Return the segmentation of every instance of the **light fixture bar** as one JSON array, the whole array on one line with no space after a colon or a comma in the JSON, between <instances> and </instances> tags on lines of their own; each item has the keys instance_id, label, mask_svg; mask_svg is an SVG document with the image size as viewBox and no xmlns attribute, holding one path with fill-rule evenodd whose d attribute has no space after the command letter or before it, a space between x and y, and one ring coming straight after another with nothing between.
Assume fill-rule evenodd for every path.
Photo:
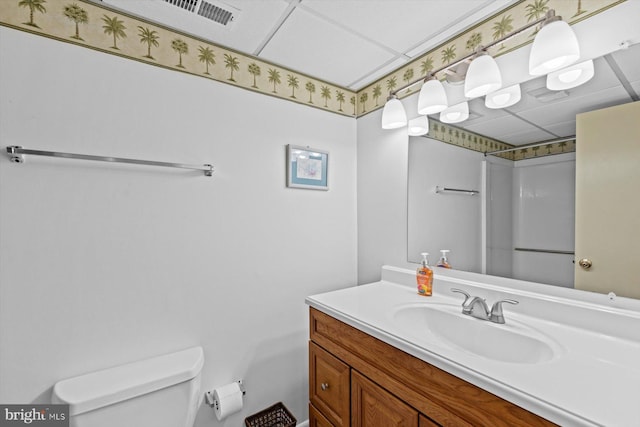
<instances>
[{"instance_id":1,"label":"light fixture bar","mask_svg":"<svg viewBox=\"0 0 640 427\"><path fill-rule=\"evenodd\" d=\"M576 139L575 135L572 136L559 138L531 144L527 144L518 146L512 148L494 151L484 153L485 157L489 155L494 155L502 153L515 151L528 148L535 147L552 144L561 142L572 141Z\"/></svg>"},{"instance_id":2,"label":"light fixture bar","mask_svg":"<svg viewBox=\"0 0 640 427\"><path fill-rule=\"evenodd\" d=\"M555 10L550 9L545 16L529 23L522 27L500 38L482 46L479 50L485 50L502 43L535 26L546 21L550 17L555 16ZM448 64L430 72L426 77L427 78L432 75L435 75L447 69L452 68L465 61L477 55L477 50L450 64ZM425 77L423 76L408 83L391 92L390 95L396 95L402 91L411 87L420 82L424 82Z\"/></svg>"}]
</instances>

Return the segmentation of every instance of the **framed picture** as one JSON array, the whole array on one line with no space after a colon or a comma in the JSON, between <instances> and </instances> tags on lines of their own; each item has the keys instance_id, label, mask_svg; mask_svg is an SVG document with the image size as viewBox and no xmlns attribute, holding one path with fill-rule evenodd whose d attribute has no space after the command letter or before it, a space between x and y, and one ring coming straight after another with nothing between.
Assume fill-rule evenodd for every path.
<instances>
[{"instance_id":1,"label":"framed picture","mask_svg":"<svg viewBox=\"0 0 640 427\"><path fill-rule=\"evenodd\" d=\"M291 145L287 145L287 187L321 190L328 190L328 152L307 147Z\"/></svg>"}]
</instances>

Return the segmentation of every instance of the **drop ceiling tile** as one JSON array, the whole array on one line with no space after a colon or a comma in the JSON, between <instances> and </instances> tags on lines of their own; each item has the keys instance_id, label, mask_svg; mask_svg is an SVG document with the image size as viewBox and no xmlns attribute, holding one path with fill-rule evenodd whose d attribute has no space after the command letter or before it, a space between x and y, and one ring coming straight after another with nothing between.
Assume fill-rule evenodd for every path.
<instances>
[{"instance_id":1,"label":"drop ceiling tile","mask_svg":"<svg viewBox=\"0 0 640 427\"><path fill-rule=\"evenodd\" d=\"M518 146L521 145L539 142L555 138L555 136L549 133L539 129L535 128L528 128L528 129L509 134L505 134L501 136L500 140L507 143Z\"/></svg>"},{"instance_id":2,"label":"drop ceiling tile","mask_svg":"<svg viewBox=\"0 0 640 427\"><path fill-rule=\"evenodd\" d=\"M492 120L482 120L472 124L462 124L462 127L469 130L483 135L490 136L505 142L510 142L503 139L503 136L518 132L524 129L531 130L536 128L512 115L504 115Z\"/></svg>"},{"instance_id":3,"label":"drop ceiling tile","mask_svg":"<svg viewBox=\"0 0 640 427\"><path fill-rule=\"evenodd\" d=\"M611 55L618 65L628 81L636 81L640 80L640 43L637 43L625 50L620 50L613 53Z\"/></svg>"},{"instance_id":4,"label":"drop ceiling tile","mask_svg":"<svg viewBox=\"0 0 640 427\"><path fill-rule=\"evenodd\" d=\"M429 14L427 19L429 24L430 30L426 31L421 43L405 53L412 58L420 55L426 52L451 38L486 18L496 13L517 2L514 0L507 0L485 1L473 8L465 0L456 2L452 1L446 3L447 9L443 12L448 12L450 6L458 6L457 16L454 12L454 18L447 21L445 16L443 21L437 21L438 17L433 15L433 13ZM439 3L436 8L440 8L443 5ZM434 25L434 23L441 23L441 26ZM460 15L460 11L465 11L466 13Z\"/></svg>"},{"instance_id":5,"label":"drop ceiling tile","mask_svg":"<svg viewBox=\"0 0 640 427\"><path fill-rule=\"evenodd\" d=\"M397 58L386 65L370 73L367 72L366 75L359 80L347 86L351 89L358 90L372 83L406 64L408 60L404 58Z\"/></svg>"},{"instance_id":6,"label":"drop ceiling tile","mask_svg":"<svg viewBox=\"0 0 640 427\"><path fill-rule=\"evenodd\" d=\"M296 8L265 47L260 56L267 60L286 65L288 67L312 76L321 76L322 79L339 85L346 86L359 79L372 69L392 59L393 55L386 50L344 29L302 9Z\"/></svg>"},{"instance_id":7,"label":"drop ceiling tile","mask_svg":"<svg viewBox=\"0 0 640 427\"><path fill-rule=\"evenodd\" d=\"M576 114L584 112L596 110L623 103L632 101L626 90L621 86L617 86L585 95L580 97L574 98L570 96L564 100L552 104L547 106L539 107L519 112L518 115L529 121L534 123L539 126L544 127L563 122L567 122L575 119Z\"/></svg>"},{"instance_id":8,"label":"drop ceiling tile","mask_svg":"<svg viewBox=\"0 0 640 427\"><path fill-rule=\"evenodd\" d=\"M488 2L485 0L451 0L435 3L431 1L399 0L390 1L386 0L367 0L365 8L362 0L345 0L337 1L315 0L303 0L301 5L306 8L324 16L328 16L338 24L397 52L403 52L416 44L416 39L424 40L427 35L446 28L459 19L462 11L475 10ZM419 20L415 17L424 17Z\"/></svg>"},{"instance_id":9,"label":"drop ceiling tile","mask_svg":"<svg viewBox=\"0 0 640 427\"><path fill-rule=\"evenodd\" d=\"M106 3L126 11L214 42L233 49L251 54L256 50L279 20L290 3L285 0L260 1L248 0L226 0L222 2L241 10L232 28L226 28L194 13L186 11L169 3L162 1L102 0Z\"/></svg>"},{"instance_id":10,"label":"drop ceiling tile","mask_svg":"<svg viewBox=\"0 0 640 427\"><path fill-rule=\"evenodd\" d=\"M556 123L552 125L546 126L546 129L550 132L558 136L559 137L563 137L572 136L576 134L576 120L572 120L567 122L562 122Z\"/></svg>"}]
</instances>

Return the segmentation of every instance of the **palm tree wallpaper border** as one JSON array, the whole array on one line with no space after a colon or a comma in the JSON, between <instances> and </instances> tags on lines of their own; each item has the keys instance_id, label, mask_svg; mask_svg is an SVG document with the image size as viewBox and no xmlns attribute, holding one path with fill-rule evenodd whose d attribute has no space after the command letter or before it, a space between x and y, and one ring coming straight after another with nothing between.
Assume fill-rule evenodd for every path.
<instances>
[{"instance_id":1,"label":"palm tree wallpaper border","mask_svg":"<svg viewBox=\"0 0 640 427\"><path fill-rule=\"evenodd\" d=\"M474 50L485 41L497 40L509 32L543 16L550 8L572 25L586 19L627 0L522 0L461 33L409 63L356 92L267 62L133 16L84 0L0 0L0 25L177 71L183 72L347 116L360 117L383 107L387 94L399 86L453 61L460 55L465 55ZM514 148L511 145L432 120L429 137L475 151L487 151ZM501 156L516 160L574 151L575 143L569 142L516 151ZM533 28L491 49L492 56L498 56L519 48L531 42L538 29ZM418 85L397 94L401 98L411 95L420 89Z\"/></svg>"},{"instance_id":2,"label":"palm tree wallpaper border","mask_svg":"<svg viewBox=\"0 0 640 427\"><path fill-rule=\"evenodd\" d=\"M347 116L354 117L356 109L346 108L345 97L356 99L354 91L281 67L218 45L112 9L107 6L83 0L0 0L0 25L135 60L141 62L214 80L261 93ZM316 100L316 88L321 92Z\"/></svg>"},{"instance_id":3,"label":"palm tree wallpaper border","mask_svg":"<svg viewBox=\"0 0 640 427\"><path fill-rule=\"evenodd\" d=\"M449 124L442 123L436 120L429 119L429 134L423 136L463 148L480 152L487 152L517 148L507 143L462 129ZM553 143L535 147L523 147L513 151L497 154L497 156L508 160L516 161L542 157L552 155L568 153L575 151L575 140Z\"/></svg>"}]
</instances>

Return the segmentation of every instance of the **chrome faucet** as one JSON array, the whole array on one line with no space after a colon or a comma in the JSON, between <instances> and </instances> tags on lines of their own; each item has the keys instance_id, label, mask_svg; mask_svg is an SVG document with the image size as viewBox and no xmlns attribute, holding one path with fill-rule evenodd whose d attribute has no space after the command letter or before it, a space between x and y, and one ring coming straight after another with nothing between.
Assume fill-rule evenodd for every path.
<instances>
[{"instance_id":1,"label":"chrome faucet","mask_svg":"<svg viewBox=\"0 0 640 427\"><path fill-rule=\"evenodd\" d=\"M502 307L502 303L518 304L518 301L510 299L506 299L495 302L490 310L489 309L485 299L476 296L472 296L466 292L452 287L451 292L460 293L464 295L465 299L462 304L462 314L471 316L483 320L487 320L494 323L503 324L505 323Z\"/></svg>"}]
</instances>

